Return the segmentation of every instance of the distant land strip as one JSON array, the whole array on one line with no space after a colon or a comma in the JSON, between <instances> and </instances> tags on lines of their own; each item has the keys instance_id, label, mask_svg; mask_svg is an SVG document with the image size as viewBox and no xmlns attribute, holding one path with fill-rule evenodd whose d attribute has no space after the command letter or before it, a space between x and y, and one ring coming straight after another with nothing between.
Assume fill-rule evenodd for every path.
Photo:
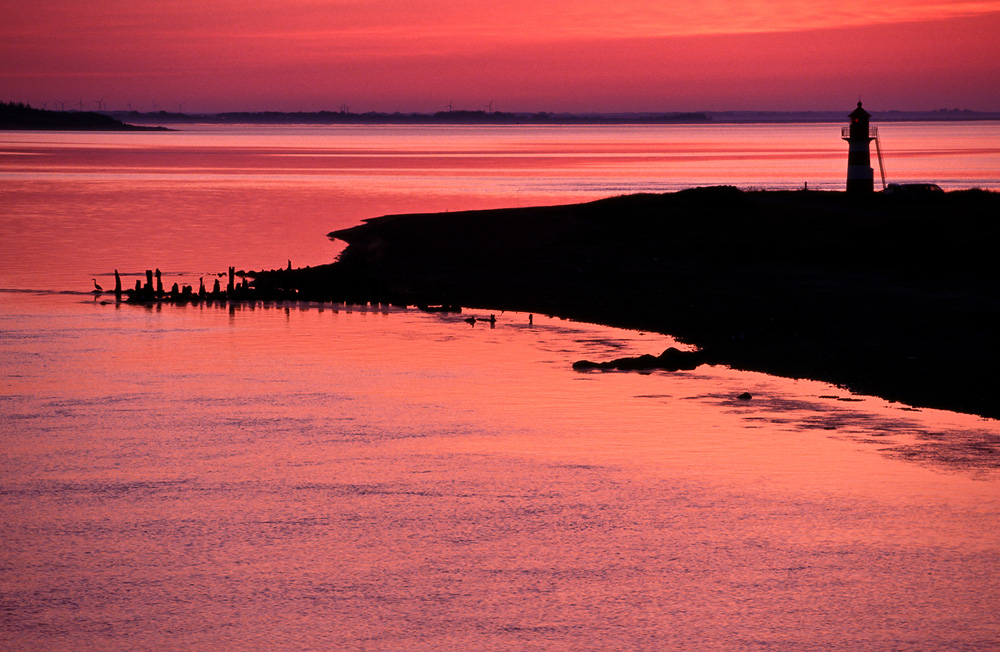
<instances>
[{"instance_id":1,"label":"distant land strip","mask_svg":"<svg viewBox=\"0 0 1000 652\"><path fill-rule=\"evenodd\" d=\"M128 124L110 115L95 112L75 111L54 111L34 108L27 104L0 102L0 130L61 131L165 131L169 129L159 126L145 126Z\"/></svg>"},{"instance_id":2,"label":"distant land strip","mask_svg":"<svg viewBox=\"0 0 1000 652\"><path fill-rule=\"evenodd\" d=\"M353 113L347 110L304 112L285 112L277 111L204 113L117 111L44 110L22 103L0 102L0 130L76 130L89 131L166 129L161 125L206 124L267 124L290 125L389 124L519 125L524 124L720 124L844 122L847 111L747 111L580 113L476 111L457 110L429 113L377 112ZM980 112L961 109L940 109L933 111L885 111L873 113L873 120L881 122L929 121L967 121L1000 120L1000 112Z\"/></svg>"},{"instance_id":3,"label":"distant land strip","mask_svg":"<svg viewBox=\"0 0 1000 652\"><path fill-rule=\"evenodd\" d=\"M430 113L375 112L355 113L347 111L287 112L274 111L205 113L143 112L108 112L118 119L135 123L176 124L190 123L249 124L468 124L677 124L804 123L846 122L848 111L773 112L755 111L658 113L654 112L595 113L514 112L453 110ZM920 112L898 111L873 112L873 121L963 121L1000 120L1000 112L982 112L954 109Z\"/></svg>"}]
</instances>

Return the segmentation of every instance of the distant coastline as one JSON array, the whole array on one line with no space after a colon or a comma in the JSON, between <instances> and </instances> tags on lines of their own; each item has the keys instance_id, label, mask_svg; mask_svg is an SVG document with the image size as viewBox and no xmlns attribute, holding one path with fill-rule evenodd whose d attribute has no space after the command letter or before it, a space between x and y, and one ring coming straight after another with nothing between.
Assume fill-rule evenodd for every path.
<instances>
[{"instance_id":1,"label":"distant coastline","mask_svg":"<svg viewBox=\"0 0 1000 652\"><path fill-rule=\"evenodd\" d=\"M580 114L539 112L531 113L519 113L456 110L433 113L386 113L376 112L358 113L325 111L313 112L234 112L199 114L174 113L163 111L155 113L115 112L110 115L135 122L163 124L283 124L324 125L347 124L450 124L459 125L552 124L624 124L637 123L666 124L709 123L713 119L706 113L618 114Z\"/></svg>"},{"instance_id":2,"label":"distant coastline","mask_svg":"<svg viewBox=\"0 0 1000 652\"><path fill-rule=\"evenodd\" d=\"M141 124L263 124L285 125L396 124L504 125L509 124L713 124L790 123L845 122L846 111L775 112L771 111L747 111L592 113L517 112L453 110L430 113L373 112L355 113L347 111L287 112L278 111L199 113L118 111L107 114L120 120ZM886 111L873 113L873 120L883 122L1000 120L1000 112L982 112L954 109L942 109L934 111Z\"/></svg>"},{"instance_id":3,"label":"distant coastline","mask_svg":"<svg viewBox=\"0 0 1000 652\"><path fill-rule=\"evenodd\" d=\"M157 126L143 126L124 123L116 118L102 113L79 111L54 111L34 108L27 104L0 102L0 130L61 131L167 131L167 127Z\"/></svg>"},{"instance_id":4,"label":"distant coastline","mask_svg":"<svg viewBox=\"0 0 1000 652\"><path fill-rule=\"evenodd\" d=\"M280 111L195 113L172 112L163 110L151 112L131 111L56 111L36 108L26 104L0 102L0 130L86 130L90 131L169 130L165 125L208 124L233 125L344 125L367 124L426 125L545 125L709 124L800 123L844 122L847 114L843 111L734 111L601 113L597 112L514 112L475 110L454 110L431 113L408 112L375 112L353 113L348 110L303 112L284 112ZM941 109L932 111L890 111L873 112L873 120L879 122L950 121L1000 121L1000 112L983 112L960 109Z\"/></svg>"}]
</instances>

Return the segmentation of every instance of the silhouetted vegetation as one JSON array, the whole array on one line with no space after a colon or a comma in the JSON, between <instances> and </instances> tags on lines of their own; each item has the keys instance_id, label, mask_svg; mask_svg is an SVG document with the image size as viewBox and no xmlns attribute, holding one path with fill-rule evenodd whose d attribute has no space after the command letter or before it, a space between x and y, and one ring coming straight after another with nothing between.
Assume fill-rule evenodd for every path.
<instances>
[{"instance_id":1,"label":"silhouetted vegetation","mask_svg":"<svg viewBox=\"0 0 1000 652\"><path fill-rule=\"evenodd\" d=\"M53 111L34 108L27 104L0 102L0 130L117 131L163 129L162 127L144 127L127 124L107 115L92 112L74 111Z\"/></svg>"}]
</instances>

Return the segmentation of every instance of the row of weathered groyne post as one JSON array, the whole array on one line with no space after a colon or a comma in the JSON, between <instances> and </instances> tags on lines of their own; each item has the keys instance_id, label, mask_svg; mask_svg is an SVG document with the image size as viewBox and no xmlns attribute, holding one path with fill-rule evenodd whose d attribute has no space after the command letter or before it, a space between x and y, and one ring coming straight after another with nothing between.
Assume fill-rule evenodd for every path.
<instances>
[{"instance_id":1,"label":"row of weathered groyne post","mask_svg":"<svg viewBox=\"0 0 1000 652\"><path fill-rule=\"evenodd\" d=\"M211 289L207 288L203 278L199 279L199 286L197 290L191 285L182 285L176 282L168 290L164 288L162 272L158 269L145 269L145 283L141 278L136 280L133 288L123 289L121 275L117 269L114 271L115 283L114 294L116 301L136 304L165 303L181 304L202 302L241 301L264 299L280 299L295 298L296 291L289 289L268 288L267 293L261 292L250 284L247 273L237 272L231 265L228 269L228 280L224 289L219 278L215 278ZM95 283L94 295L104 294L103 289Z\"/></svg>"},{"instance_id":2,"label":"row of weathered groyne post","mask_svg":"<svg viewBox=\"0 0 1000 652\"><path fill-rule=\"evenodd\" d=\"M333 265L293 269L289 260L288 268L262 271L238 271L230 265L227 273L215 278L210 290L201 277L197 290L191 285L174 284L168 289L164 288L163 275L159 269L145 269L145 279L137 278L133 288L123 289L121 276L118 270L114 270L115 282L114 295L117 302L142 305L156 304L241 303L260 301L305 301L380 306L384 308L414 305L424 310L444 312L461 312L461 308L431 297L406 295L387 292L371 279L348 273L342 273ZM106 294L95 282L95 296ZM220 281L220 277L228 277L224 288Z\"/></svg>"},{"instance_id":3,"label":"row of weathered groyne post","mask_svg":"<svg viewBox=\"0 0 1000 652\"><path fill-rule=\"evenodd\" d=\"M199 283L199 288L196 293L192 286L173 283L169 291L164 290L161 272L158 268L154 270L145 269L145 283L140 279L136 279L134 288L123 290L119 270L114 270L115 286L114 293L116 300L134 303L173 302L171 303L192 302L202 300L218 300L233 299L251 292L245 275L240 283L236 283L236 274L234 266L228 269L228 283L224 292L217 277L210 292L206 289L203 277Z\"/></svg>"}]
</instances>

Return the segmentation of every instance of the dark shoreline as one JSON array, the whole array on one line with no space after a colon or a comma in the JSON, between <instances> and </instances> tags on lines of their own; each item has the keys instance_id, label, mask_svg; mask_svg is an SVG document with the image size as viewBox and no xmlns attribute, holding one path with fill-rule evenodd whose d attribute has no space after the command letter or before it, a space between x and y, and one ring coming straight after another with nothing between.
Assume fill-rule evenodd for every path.
<instances>
[{"instance_id":1,"label":"dark shoreline","mask_svg":"<svg viewBox=\"0 0 1000 652\"><path fill-rule=\"evenodd\" d=\"M0 130L51 131L172 131L163 126L143 126L126 123L103 113L80 111L53 111L34 108L28 105L0 102Z\"/></svg>"},{"instance_id":2,"label":"dark shoreline","mask_svg":"<svg viewBox=\"0 0 1000 652\"><path fill-rule=\"evenodd\" d=\"M534 112L514 112L475 110L454 110L429 113L378 112L353 113L348 111L285 112L277 111L205 113L193 114L163 111L156 112L116 111L107 113L118 119L135 123L164 124L279 125L480 125L486 126L509 125L623 125L646 124L705 124L804 123L842 123L847 115L842 111L717 111L673 112L578 113L540 111ZM878 123L924 121L941 122L999 120L1000 113L942 109L934 111L903 111L893 110L874 112L874 118Z\"/></svg>"},{"instance_id":3,"label":"dark shoreline","mask_svg":"<svg viewBox=\"0 0 1000 652\"><path fill-rule=\"evenodd\" d=\"M706 362L781 376L821 380L893 401L1000 418L1000 346L1000 272L994 260L1000 210L1000 193L975 190L896 198L880 193L856 200L841 192L773 191L743 192L734 188L702 188L668 194L623 196L579 205L436 214L385 216L329 235L349 243L338 262L320 267L255 273L255 287L262 295L288 293L306 299L434 305L531 312L669 334L703 349Z\"/></svg>"},{"instance_id":4,"label":"dark shoreline","mask_svg":"<svg viewBox=\"0 0 1000 652\"><path fill-rule=\"evenodd\" d=\"M317 126L326 125L442 125L463 126L542 125L606 125L808 123L842 122L846 116L840 111L746 111L631 112L613 113L585 112L580 113L540 111L530 112L511 112L487 110L446 110L433 113L375 112L353 113L348 110L303 112L265 111L254 112L186 113L165 111L83 111L81 101L79 110L56 110L39 109L23 103L0 102L0 130L159 131L172 131L163 124L182 125L196 124ZM873 113L877 122L910 122L917 121L950 122L989 121L1000 120L1000 113L952 109L941 109L932 111L911 111L889 110Z\"/></svg>"}]
</instances>

